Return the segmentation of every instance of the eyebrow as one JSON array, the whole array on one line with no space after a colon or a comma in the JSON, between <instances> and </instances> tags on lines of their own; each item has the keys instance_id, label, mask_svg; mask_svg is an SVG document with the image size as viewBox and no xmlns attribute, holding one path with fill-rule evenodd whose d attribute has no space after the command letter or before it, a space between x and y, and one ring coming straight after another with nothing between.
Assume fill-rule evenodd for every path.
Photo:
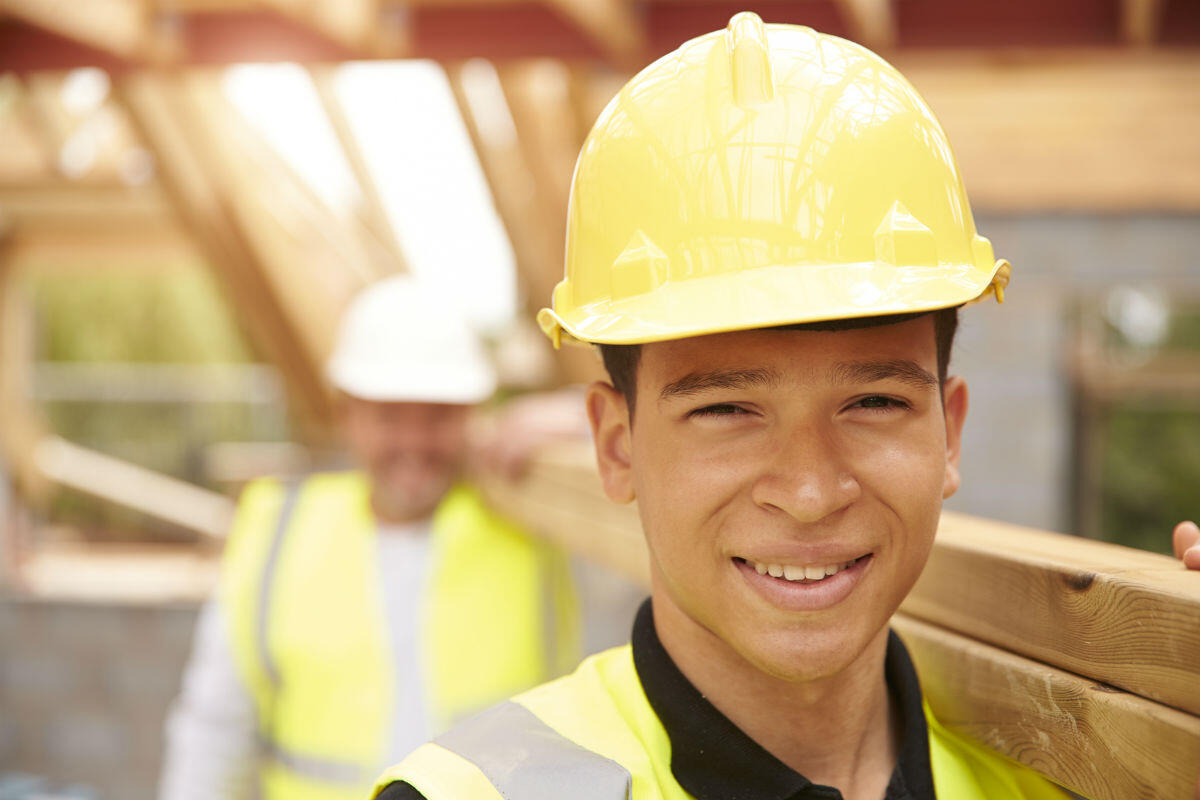
<instances>
[{"instance_id":1,"label":"eyebrow","mask_svg":"<svg viewBox=\"0 0 1200 800\"><path fill-rule=\"evenodd\" d=\"M896 380L919 389L934 388L939 384L933 374L914 362L906 360L890 360L886 361L842 362L831 367L829 373L830 381L837 384L850 384L869 383L885 380Z\"/></svg>"},{"instance_id":2,"label":"eyebrow","mask_svg":"<svg viewBox=\"0 0 1200 800\"><path fill-rule=\"evenodd\" d=\"M777 385L781 379L777 372L769 369L731 369L692 373L668 384L660 391L659 399L664 400L688 396L715 389L742 389Z\"/></svg>"}]
</instances>

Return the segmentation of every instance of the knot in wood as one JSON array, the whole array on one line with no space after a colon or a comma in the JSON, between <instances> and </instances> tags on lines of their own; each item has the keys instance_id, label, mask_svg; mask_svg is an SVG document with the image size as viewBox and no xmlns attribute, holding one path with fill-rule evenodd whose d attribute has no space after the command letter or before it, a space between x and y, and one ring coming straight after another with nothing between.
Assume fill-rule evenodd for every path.
<instances>
[{"instance_id":1,"label":"knot in wood","mask_svg":"<svg viewBox=\"0 0 1200 800\"><path fill-rule=\"evenodd\" d=\"M1085 591L1090 588L1096 577L1095 573L1087 571L1083 571L1063 575L1063 580L1069 588L1080 592Z\"/></svg>"}]
</instances>

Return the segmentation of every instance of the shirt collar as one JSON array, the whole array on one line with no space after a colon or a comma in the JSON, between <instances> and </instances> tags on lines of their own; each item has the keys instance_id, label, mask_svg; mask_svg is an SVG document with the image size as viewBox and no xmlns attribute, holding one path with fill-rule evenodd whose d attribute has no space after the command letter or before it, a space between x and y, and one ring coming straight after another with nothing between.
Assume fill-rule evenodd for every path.
<instances>
[{"instance_id":1,"label":"shirt collar","mask_svg":"<svg viewBox=\"0 0 1200 800\"><path fill-rule=\"evenodd\" d=\"M657 635L651 611L651 602L647 599L637 613L632 636L632 650L636 670L648 700L663 725L672 745L671 768L678 783L698 800L840 800L842 794L835 788L814 784L766 751L719 711L688 680L670 658ZM901 718L902 739L897 763L884 800L926 800L934 797L928 746L928 735L918 679L905 647L894 632L889 632L885 669L887 685Z\"/></svg>"}]
</instances>

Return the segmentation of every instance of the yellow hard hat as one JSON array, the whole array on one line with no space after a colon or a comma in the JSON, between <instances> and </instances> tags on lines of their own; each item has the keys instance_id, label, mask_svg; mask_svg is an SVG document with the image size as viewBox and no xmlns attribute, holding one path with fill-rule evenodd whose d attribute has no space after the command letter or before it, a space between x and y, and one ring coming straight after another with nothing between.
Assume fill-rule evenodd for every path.
<instances>
[{"instance_id":1,"label":"yellow hard hat","mask_svg":"<svg viewBox=\"0 0 1200 800\"><path fill-rule=\"evenodd\" d=\"M977 234L959 171L944 132L920 96L895 68L857 44L800 26L765 24L754 13L740 13L722 30L691 40L637 74L605 108L582 147L571 187L564 277L553 293L553 308L540 311L538 321L557 346L564 337L590 343L631 344L786 324L932 310L962 304L993 293L1001 302L1009 274L1008 262L995 260L990 242Z\"/></svg>"}]
</instances>

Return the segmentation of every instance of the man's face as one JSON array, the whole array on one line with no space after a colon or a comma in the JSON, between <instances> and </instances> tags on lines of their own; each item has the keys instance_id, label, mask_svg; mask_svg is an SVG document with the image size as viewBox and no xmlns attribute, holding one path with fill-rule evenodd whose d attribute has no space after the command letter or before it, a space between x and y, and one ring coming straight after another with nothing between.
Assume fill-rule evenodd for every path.
<instances>
[{"instance_id":1,"label":"man's face","mask_svg":"<svg viewBox=\"0 0 1200 800\"><path fill-rule=\"evenodd\" d=\"M966 409L966 389L961 379L951 378L939 394L932 316L897 324L838 332L762 330L722 334L644 345L637 375L637 404L632 427L623 398L605 384L594 385L588 398L602 474L608 494L619 501L637 498L650 553L657 618L693 631L659 631L667 638L708 641L771 675L793 681L818 679L845 670L878 636L921 572L931 547L943 498L956 491L959 436Z\"/></svg>"},{"instance_id":2,"label":"man's face","mask_svg":"<svg viewBox=\"0 0 1200 800\"><path fill-rule=\"evenodd\" d=\"M470 406L428 403L374 402L346 396L344 410L345 431L351 451L372 479L372 503L376 514L385 522L405 522L424 518L431 514L459 474L465 454L467 423Z\"/></svg>"}]
</instances>

